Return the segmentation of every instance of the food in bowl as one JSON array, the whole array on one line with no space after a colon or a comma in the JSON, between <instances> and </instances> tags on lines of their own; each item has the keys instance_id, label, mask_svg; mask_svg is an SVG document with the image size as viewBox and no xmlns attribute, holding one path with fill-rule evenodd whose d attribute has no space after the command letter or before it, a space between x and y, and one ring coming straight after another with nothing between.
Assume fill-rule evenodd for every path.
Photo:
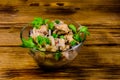
<instances>
[{"instance_id":1,"label":"food in bowl","mask_svg":"<svg viewBox=\"0 0 120 80\"><path fill-rule=\"evenodd\" d=\"M36 52L37 53L37 57L35 53L33 56L35 58L37 58L36 61L41 64L41 61L44 65L46 64L45 61L43 61L49 57L54 63L54 59L55 61L66 60L72 60L76 57L77 53L78 52L73 49L77 48L82 42L83 44L83 42L86 38L86 36L90 34L87 27L85 26L80 26L80 24L78 28L73 24L68 24L61 20L55 20L51 21L48 19L43 19L39 17L33 20L31 24L32 27L33 28L29 30L29 38L27 39L23 38L22 35L23 31L21 31L21 37L22 43L22 47L29 48L30 48L32 53ZM52 63L50 64L51 61L48 62L50 63L47 63L47 65L52 65ZM39 58L41 58L45 59L42 61L41 59L39 61ZM69 55L70 51L72 51L72 56L70 53ZM82 39L82 37L84 33L84 37ZM42 57L41 56L42 54ZM38 57L39 56L41 57Z\"/></svg>"}]
</instances>

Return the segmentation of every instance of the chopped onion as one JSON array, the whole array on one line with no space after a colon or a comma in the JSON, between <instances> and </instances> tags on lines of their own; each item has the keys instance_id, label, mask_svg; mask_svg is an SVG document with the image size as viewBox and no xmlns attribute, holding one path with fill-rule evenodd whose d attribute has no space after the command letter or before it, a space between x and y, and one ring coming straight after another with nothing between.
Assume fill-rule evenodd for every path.
<instances>
[{"instance_id":1,"label":"chopped onion","mask_svg":"<svg viewBox=\"0 0 120 80\"><path fill-rule=\"evenodd\" d=\"M49 28L49 36L51 36L51 30Z\"/></svg>"},{"instance_id":2,"label":"chopped onion","mask_svg":"<svg viewBox=\"0 0 120 80\"><path fill-rule=\"evenodd\" d=\"M54 36L49 36L49 38L51 42L52 46L56 45L55 44L55 41L53 37Z\"/></svg>"}]
</instances>

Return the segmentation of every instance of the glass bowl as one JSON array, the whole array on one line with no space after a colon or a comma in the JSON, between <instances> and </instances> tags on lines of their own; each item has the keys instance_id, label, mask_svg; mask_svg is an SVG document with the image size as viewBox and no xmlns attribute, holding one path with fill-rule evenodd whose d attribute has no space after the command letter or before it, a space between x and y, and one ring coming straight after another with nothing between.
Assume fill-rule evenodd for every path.
<instances>
[{"instance_id":1,"label":"glass bowl","mask_svg":"<svg viewBox=\"0 0 120 80\"><path fill-rule=\"evenodd\" d=\"M86 38L86 34L85 36L83 32L82 34L84 35L82 36L83 38L82 42L75 46L70 49L67 50L60 53L62 54L60 59L58 60L57 60L54 58L55 54L55 52L41 51L37 50L33 48L30 48L30 52L29 53L33 58L38 65L39 66L43 68L51 69L52 68L59 68L66 65L75 59L79 52L80 52L80 48L85 40ZM28 38L29 37L29 33L32 28L32 26L28 25L24 27L23 27L20 33L20 36L21 40L24 36L24 38ZM69 19L70 20L63 19L59 19L61 20L68 24L71 23L77 26L77 27L82 26L80 24L76 23L76 22Z\"/></svg>"}]
</instances>

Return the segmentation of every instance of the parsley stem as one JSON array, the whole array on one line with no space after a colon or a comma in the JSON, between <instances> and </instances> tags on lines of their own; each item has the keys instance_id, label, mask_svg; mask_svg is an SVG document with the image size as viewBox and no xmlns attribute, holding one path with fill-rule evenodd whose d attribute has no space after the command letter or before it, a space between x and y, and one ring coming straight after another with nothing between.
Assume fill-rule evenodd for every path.
<instances>
[{"instance_id":1,"label":"parsley stem","mask_svg":"<svg viewBox=\"0 0 120 80\"><path fill-rule=\"evenodd\" d=\"M85 32L82 40L83 43L86 39L87 35Z\"/></svg>"}]
</instances>

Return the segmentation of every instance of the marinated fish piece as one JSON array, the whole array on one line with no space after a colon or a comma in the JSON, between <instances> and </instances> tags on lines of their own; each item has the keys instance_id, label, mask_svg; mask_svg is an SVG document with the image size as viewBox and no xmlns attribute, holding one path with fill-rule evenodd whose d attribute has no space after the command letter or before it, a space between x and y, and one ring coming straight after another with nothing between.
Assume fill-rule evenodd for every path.
<instances>
[{"instance_id":1,"label":"marinated fish piece","mask_svg":"<svg viewBox=\"0 0 120 80\"><path fill-rule=\"evenodd\" d=\"M54 40L53 36L51 36L47 37L50 39L52 47L53 46L55 46L55 38Z\"/></svg>"},{"instance_id":2,"label":"marinated fish piece","mask_svg":"<svg viewBox=\"0 0 120 80\"><path fill-rule=\"evenodd\" d=\"M67 24L59 24L55 26L56 30L61 31L65 31L63 32L67 33L71 30L69 29Z\"/></svg>"},{"instance_id":3,"label":"marinated fish piece","mask_svg":"<svg viewBox=\"0 0 120 80\"><path fill-rule=\"evenodd\" d=\"M48 34L48 30L46 25L42 25L39 30L39 32L44 34L44 35Z\"/></svg>"},{"instance_id":4,"label":"marinated fish piece","mask_svg":"<svg viewBox=\"0 0 120 80\"><path fill-rule=\"evenodd\" d=\"M65 50L65 40L63 39L59 39L59 44L60 50Z\"/></svg>"},{"instance_id":5,"label":"marinated fish piece","mask_svg":"<svg viewBox=\"0 0 120 80\"><path fill-rule=\"evenodd\" d=\"M73 39L74 41L73 36L72 34L69 34L65 36L66 40L69 42L71 42Z\"/></svg>"}]
</instances>

